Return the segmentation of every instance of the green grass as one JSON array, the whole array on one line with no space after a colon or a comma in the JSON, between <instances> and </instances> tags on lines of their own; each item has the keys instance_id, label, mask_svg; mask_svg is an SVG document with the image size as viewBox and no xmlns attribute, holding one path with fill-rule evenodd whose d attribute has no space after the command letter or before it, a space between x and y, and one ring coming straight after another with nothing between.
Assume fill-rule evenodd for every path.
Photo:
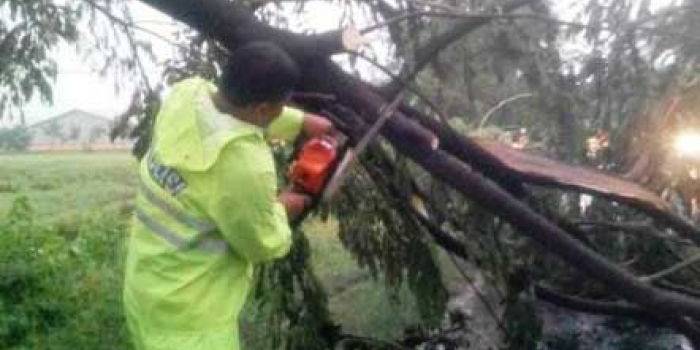
<instances>
[{"instance_id":1,"label":"green grass","mask_svg":"<svg viewBox=\"0 0 700 350\"><path fill-rule=\"evenodd\" d=\"M338 226L336 220L330 219L326 223L319 220L311 220L304 228L308 236L312 250L312 265L329 295L329 307L333 318L343 325L343 330L350 334L387 340L399 338L406 327L417 324L420 317L413 297L409 292L407 286L387 289L385 281L372 279L369 272L359 268L351 254L344 250L337 237Z\"/></svg>"},{"instance_id":2,"label":"green grass","mask_svg":"<svg viewBox=\"0 0 700 350\"><path fill-rule=\"evenodd\" d=\"M58 154L32 154L0 155L0 272L0 349L126 349L128 342L121 305L121 292L128 213L126 209L133 198L134 171L136 163L127 153L62 153Z\"/></svg>"},{"instance_id":3,"label":"green grass","mask_svg":"<svg viewBox=\"0 0 700 350\"><path fill-rule=\"evenodd\" d=\"M1 170L0 175L0 217L6 214L14 198L20 193L27 196L34 207L37 221L55 223L63 221L79 221L79 218L96 210L116 210L131 201L134 195L135 173L136 162L130 154L113 152L97 152L93 153L60 153L0 155Z\"/></svg>"},{"instance_id":4,"label":"green grass","mask_svg":"<svg viewBox=\"0 0 700 350\"><path fill-rule=\"evenodd\" d=\"M24 338L10 348L19 349L47 348L58 349L119 349L127 347L120 300L125 239L128 228L127 221L135 192L136 162L128 153L60 153L56 154L32 154L0 155L0 251L0 267L10 265L12 273L0 278L0 349L3 337L20 325L25 328L15 336ZM305 227L312 249L312 266L328 292L331 315L348 333L390 339L400 336L403 329L419 319L413 299L405 287L388 290L383 281L375 281L355 264L353 257L343 249L337 237L337 223L331 219L325 222L312 218ZM29 232L13 229L2 230L2 224L16 199L25 197L32 210ZM26 250L43 251L42 255L28 256ZM11 296L22 300L13 304L6 300ZM264 325L251 325L260 329Z\"/></svg>"}]
</instances>

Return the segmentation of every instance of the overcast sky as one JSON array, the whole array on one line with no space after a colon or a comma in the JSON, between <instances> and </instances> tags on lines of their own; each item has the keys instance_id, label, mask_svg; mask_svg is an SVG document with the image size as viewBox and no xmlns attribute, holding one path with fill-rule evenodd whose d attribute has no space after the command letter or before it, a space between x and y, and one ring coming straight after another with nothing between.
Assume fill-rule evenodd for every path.
<instances>
[{"instance_id":1,"label":"overcast sky","mask_svg":"<svg viewBox=\"0 0 700 350\"><path fill-rule=\"evenodd\" d=\"M26 121L31 124L75 108L81 109L110 118L115 116L125 109L129 102L131 89L127 87L118 92L114 89L115 81L110 75L100 76L95 70L95 65L85 60L83 54L76 52L75 46L63 44L57 49L54 56L59 68L58 75L54 88L54 105L48 105L35 100L25 107ZM298 31L310 30L321 31L338 29L341 15L335 4L315 0L306 5L304 14L290 22L290 28L294 28ZM129 4L135 23L170 38L179 25L163 14L137 1L133 1ZM140 40L149 40L154 46L159 62L145 62L152 82L158 80L160 72L159 63L172 55L172 47L165 42L146 33L136 32ZM562 19L575 20L574 15L580 7L580 2L573 0L552 1L556 11ZM659 7L670 3L674 0L655 0L653 4ZM380 41L375 40L374 50L382 51L375 44ZM359 28L366 23L358 23ZM380 56L387 52L377 52ZM575 44L572 49L577 50Z\"/></svg>"},{"instance_id":2,"label":"overcast sky","mask_svg":"<svg viewBox=\"0 0 700 350\"><path fill-rule=\"evenodd\" d=\"M52 105L37 100L33 101L24 108L27 123L31 124L75 108L80 109L111 118L125 109L130 101L130 91L128 87L119 91L115 91L115 79L108 74L102 77L97 71L97 64L86 58L84 53L79 53L75 45L62 44L54 51L54 58L58 66L58 74L53 90L54 100ZM139 25L155 31L163 35L172 37L172 31L178 27L170 18L137 1L133 1L130 5L133 18ZM138 39L150 41L154 46L154 50L164 59L170 56L171 48L169 44L148 34L142 33L135 33ZM146 62L149 71L155 80L159 71L156 63Z\"/></svg>"}]
</instances>

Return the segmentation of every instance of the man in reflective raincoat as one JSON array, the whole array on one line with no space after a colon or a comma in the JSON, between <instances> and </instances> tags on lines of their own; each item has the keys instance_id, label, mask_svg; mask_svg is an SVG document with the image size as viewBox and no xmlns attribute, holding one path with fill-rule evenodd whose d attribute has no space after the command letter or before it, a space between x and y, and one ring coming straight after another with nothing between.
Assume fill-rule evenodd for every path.
<instances>
[{"instance_id":1,"label":"man in reflective raincoat","mask_svg":"<svg viewBox=\"0 0 700 350\"><path fill-rule=\"evenodd\" d=\"M274 161L266 139L294 139L302 130L309 136L321 135L332 127L326 119L283 106L299 78L299 68L283 50L269 43L256 42L236 50L216 85L199 78L187 79L173 86L156 119L151 147L139 166L139 191L129 243L123 296L128 327L136 349L239 350L238 316L251 287L254 264L285 256L292 240L287 217L299 214L310 201L306 195L290 192L277 193Z\"/></svg>"}]
</instances>

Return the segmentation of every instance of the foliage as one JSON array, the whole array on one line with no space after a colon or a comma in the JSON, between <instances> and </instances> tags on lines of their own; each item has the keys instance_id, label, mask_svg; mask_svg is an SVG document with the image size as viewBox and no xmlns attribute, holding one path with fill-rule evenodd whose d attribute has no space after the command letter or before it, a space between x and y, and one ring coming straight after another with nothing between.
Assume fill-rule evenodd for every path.
<instances>
[{"instance_id":1,"label":"foliage","mask_svg":"<svg viewBox=\"0 0 700 350\"><path fill-rule=\"evenodd\" d=\"M431 247L420 227L409 218L403 216L399 205L387 194L377 189L366 171L358 170L348 181L332 210L339 217L340 230L340 238L343 244L356 258L359 265L368 269L374 277L383 276L389 285L398 286L405 280L416 297L420 312L426 326L436 326L442 319L447 296ZM362 198L357 198L359 193L363 194Z\"/></svg>"},{"instance_id":2,"label":"foliage","mask_svg":"<svg viewBox=\"0 0 700 350\"><path fill-rule=\"evenodd\" d=\"M308 263L310 255L310 250L308 240L298 228L294 234L292 250L289 256L260 268L257 273L257 284L254 295L255 311L267 315L266 326L268 332L267 341L264 346L258 344L261 348L280 349L326 349L332 347L335 339L339 337L338 328L331 320L327 304L327 297L320 282Z\"/></svg>"},{"instance_id":3,"label":"foliage","mask_svg":"<svg viewBox=\"0 0 700 350\"><path fill-rule=\"evenodd\" d=\"M78 34L75 26L77 15L75 6L70 3L62 4L47 1L31 0L2 0L0 5L0 80L0 119L6 115L15 116L23 116L21 107L25 101L29 101L36 95L47 101L51 101L52 97L51 81L56 77L57 68L51 56L51 51L60 41L72 41L76 39Z\"/></svg>"},{"instance_id":4,"label":"foliage","mask_svg":"<svg viewBox=\"0 0 700 350\"><path fill-rule=\"evenodd\" d=\"M9 151L23 151L27 149L31 141L32 136L26 127L20 126L10 128L0 128L0 150Z\"/></svg>"},{"instance_id":5,"label":"foliage","mask_svg":"<svg viewBox=\"0 0 700 350\"><path fill-rule=\"evenodd\" d=\"M570 25L555 23L553 11L544 3L536 3L516 13L532 15L535 21L504 19L454 42L452 46L440 53L417 80L418 87L433 100L443 114L466 135L483 126L487 114L500 102L524 92L529 92L534 97L519 99L504 105L488 116L489 124L501 129L505 140L512 130L525 129L529 140L527 146L574 163L590 163L602 169L626 171L643 149L661 149L659 131L668 129L652 120L664 119L652 107L668 94L677 94L681 86L693 91L688 82L697 79L697 51L687 51L698 42L683 35L669 37L668 26L673 22L682 33L692 33L696 30L690 22L692 2L651 13L648 2L591 1L581 6L584 23ZM480 212L477 206L464 205L459 197L427 180L421 184L424 190L437 188L428 202L439 222L462 234L473 261L497 288L509 292L508 274L522 266L533 279L526 284L547 282L573 293L596 296L606 293L598 283L583 283L577 272L563 266L555 259L545 256L496 218ZM647 274L678 261L678 254L684 255L684 248L670 247L664 240L633 237L621 230L609 235L597 230L585 241L598 252L640 274ZM582 209L578 195L534 188L528 190L532 197L527 203L560 222L582 219L603 222L638 222L644 219L639 213L597 198L592 199L592 205ZM400 26L391 39L402 49L396 51L399 58L410 62L417 57L413 48L451 27L446 20L426 16ZM599 133L598 128L609 132L612 144L603 158L587 159L584 150L586 137ZM435 11L468 12L485 11L496 2L439 2L429 7ZM531 320L531 312L506 313L506 323L536 325ZM669 191L674 181L657 181L664 176L646 173L657 188ZM698 124L690 109L683 114L685 126ZM591 50L581 49L573 56L567 49L571 44L590 45ZM695 285L695 277L688 271L682 283ZM436 112L416 99L415 105L432 114ZM410 9L411 2L399 3L398 10ZM625 149L625 143L634 138L636 147ZM417 26L417 36L410 34L411 26Z\"/></svg>"},{"instance_id":6,"label":"foliage","mask_svg":"<svg viewBox=\"0 0 700 350\"><path fill-rule=\"evenodd\" d=\"M6 218L0 224L0 284L0 347L7 349L41 348L64 349L99 349L128 348L122 310L120 306L122 272L123 238L126 228L123 219L113 216L97 215L79 225L78 231L74 237L65 237L57 227L35 223L32 208L26 196L18 196Z\"/></svg>"},{"instance_id":7,"label":"foliage","mask_svg":"<svg viewBox=\"0 0 700 350\"><path fill-rule=\"evenodd\" d=\"M528 283L525 279L526 273L523 271L518 271L511 274L508 281L508 289L505 302L506 304L503 317L506 324L505 338L509 349L535 349L542 336L542 323L535 311L536 301L532 292L527 290Z\"/></svg>"},{"instance_id":8,"label":"foliage","mask_svg":"<svg viewBox=\"0 0 700 350\"><path fill-rule=\"evenodd\" d=\"M132 149L132 153L139 161L145 155L149 148L156 116L160 108L161 101L160 97L156 91L150 91L142 95L139 91L133 95L131 104L123 113L116 118L116 124L110 131L110 137L112 141L125 135L132 139L136 140ZM137 125L131 129L128 124L134 117L137 121Z\"/></svg>"},{"instance_id":9,"label":"foliage","mask_svg":"<svg viewBox=\"0 0 700 350\"><path fill-rule=\"evenodd\" d=\"M152 91L142 65L142 58L154 59L151 44L134 38L130 12L124 0L92 0L72 1L50 0L1 0L0 5L0 77L0 119L24 118L23 106L33 100L40 100L45 103L53 103L53 83L58 72L53 53L61 44L74 44L91 67L103 75L109 73L117 76L115 90L127 86ZM122 49L125 42L129 50Z\"/></svg>"}]
</instances>

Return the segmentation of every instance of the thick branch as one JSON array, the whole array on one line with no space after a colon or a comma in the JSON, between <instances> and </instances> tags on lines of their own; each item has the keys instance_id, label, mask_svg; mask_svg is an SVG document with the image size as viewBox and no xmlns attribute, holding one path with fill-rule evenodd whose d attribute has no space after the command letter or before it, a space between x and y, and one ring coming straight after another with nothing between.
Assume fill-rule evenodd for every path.
<instances>
[{"instance_id":1,"label":"thick branch","mask_svg":"<svg viewBox=\"0 0 700 350\"><path fill-rule=\"evenodd\" d=\"M416 120L421 124L436 134L440 139L441 148L487 175L501 186L517 196L524 194L524 190L521 184L521 180L511 172L507 171L499 160L495 156L488 152L471 139L464 137L445 124L439 121L428 117L416 109L407 105L403 105L401 109L406 115Z\"/></svg>"},{"instance_id":2,"label":"thick branch","mask_svg":"<svg viewBox=\"0 0 700 350\"><path fill-rule=\"evenodd\" d=\"M695 297L696 298L700 298L700 290L690 288L686 286L680 285L670 282L666 280L659 280L652 282L656 285L661 288Z\"/></svg>"},{"instance_id":3,"label":"thick branch","mask_svg":"<svg viewBox=\"0 0 700 350\"><path fill-rule=\"evenodd\" d=\"M697 300L678 294L661 291L637 280L634 276L609 262L605 258L586 247L527 206L481 175L441 150L435 150L424 144L413 144L408 140L403 139L400 134L386 133L385 136L402 152L428 171L492 212L509 221L512 225L544 246L548 251L559 255L562 259L593 277L604 282L617 293L640 305L653 309L658 309L658 305L665 305L663 312L672 316L686 314L700 318L700 304ZM372 98L364 101L366 105L372 106ZM381 100L375 106L374 111L379 109Z\"/></svg>"},{"instance_id":4,"label":"thick branch","mask_svg":"<svg viewBox=\"0 0 700 350\"><path fill-rule=\"evenodd\" d=\"M521 182L572 190L597 195L629 205L644 212L660 222L672 228L682 237L700 245L700 230L689 220L670 211L668 205L651 192L633 183L599 172L566 165L546 158L528 154L497 143L487 143L465 137L446 125L424 115L412 107L404 105L401 110L440 137L441 147L450 153L496 181L502 186L518 196L522 193ZM566 174L568 178L558 178L555 174ZM571 174L578 174L574 182ZM627 188L627 192L622 192L622 188Z\"/></svg>"},{"instance_id":5,"label":"thick branch","mask_svg":"<svg viewBox=\"0 0 700 350\"><path fill-rule=\"evenodd\" d=\"M234 2L218 0L212 1L143 0L141 1L150 5L220 41L223 45L233 50L242 43L257 40L266 40L275 42L297 57L328 56L332 54L344 51L341 31L335 31L312 35L302 35L279 29L273 28L258 21L249 10L238 2Z\"/></svg>"},{"instance_id":6,"label":"thick branch","mask_svg":"<svg viewBox=\"0 0 700 350\"><path fill-rule=\"evenodd\" d=\"M183 46L162 35L156 32L140 26L130 20L128 21L121 18L113 14L110 9L100 5L96 3L92 0L83 0L96 10L98 11L108 18L112 22L121 26L127 31L134 29L153 36L169 44L174 46L178 46L182 47Z\"/></svg>"},{"instance_id":7,"label":"thick branch","mask_svg":"<svg viewBox=\"0 0 700 350\"><path fill-rule=\"evenodd\" d=\"M463 243L449 233L445 231L436 223L431 220L413 205L410 196L407 192L402 190L392 182L387 179L387 176L390 178L396 173L396 169L389 159L388 155L376 144L369 144L368 150L376 160L377 166L381 171L366 163L363 164L365 169L377 186L379 190L388 194L387 199L390 200L411 217L416 219L428 232L436 243L448 252L457 256L466 261L469 257L467 250ZM343 114L345 120L352 121L354 128L360 130L342 130L347 133L366 134L368 127L363 121L350 110L345 109L341 109L338 114ZM385 176L384 177L383 172L389 175ZM332 116L334 119L338 117Z\"/></svg>"},{"instance_id":8,"label":"thick branch","mask_svg":"<svg viewBox=\"0 0 700 350\"><path fill-rule=\"evenodd\" d=\"M580 312L612 316L625 317L633 318L640 321L649 322L657 325L661 322L655 315L645 310L633 305L618 302L598 301L565 295L543 286L535 286L535 294L538 298L555 305L564 308Z\"/></svg>"},{"instance_id":9,"label":"thick branch","mask_svg":"<svg viewBox=\"0 0 700 350\"><path fill-rule=\"evenodd\" d=\"M409 156L426 169L430 169L432 174L451 185L461 192L487 209L509 221L513 226L545 247L548 251L558 255L569 264L578 268L593 278L603 281L615 292L640 305L657 310L659 305L664 305L664 309L658 311L670 315L689 315L700 319L700 301L682 295L661 291L639 281L630 273L610 263L602 256L586 247L540 215L493 183L442 151L408 149Z\"/></svg>"},{"instance_id":10,"label":"thick branch","mask_svg":"<svg viewBox=\"0 0 700 350\"><path fill-rule=\"evenodd\" d=\"M409 81L404 80L392 72L388 68L383 66L373 59L361 53L351 53L361 58L390 77L394 83L397 83L399 87L407 90L414 94L435 113L436 113L443 123L447 123L448 121L447 117L441 109L419 89Z\"/></svg>"},{"instance_id":11,"label":"thick branch","mask_svg":"<svg viewBox=\"0 0 700 350\"><path fill-rule=\"evenodd\" d=\"M642 309L636 306L615 302L596 301L562 294L543 286L535 286L535 293L538 298L555 305L572 310L581 312L620 317L628 317L656 326L660 324L666 324L688 337L696 349L700 338L700 330L690 322L680 317L660 317L656 314Z\"/></svg>"}]
</instances>

